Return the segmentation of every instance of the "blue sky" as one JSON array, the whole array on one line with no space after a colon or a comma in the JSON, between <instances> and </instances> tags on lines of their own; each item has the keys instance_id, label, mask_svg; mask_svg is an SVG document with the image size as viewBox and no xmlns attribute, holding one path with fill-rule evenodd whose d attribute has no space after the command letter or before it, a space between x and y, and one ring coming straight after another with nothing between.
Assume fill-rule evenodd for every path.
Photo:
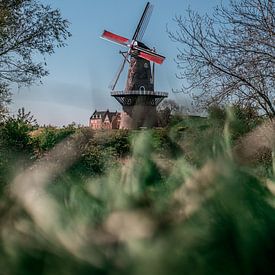
<instances>
[{"instance_id":1,"label":"blue sky","mask_svg":"<svg viewBox=\"0 0 275 275\"><path fill-rule=\"evenodd\" d=\"M40 124L50 124L60 126L73 122L88 126L89 118L94 109L102 109L121 110L120 105L111 97L108 86L123 59L118 53L121 48L117 45L108 42L99 38L103 30L105 29L126 37L131 37L147 1L141 0L132 1L126 0L43 0L43 4L49 4L54 8L60 9L63 17L71 21L70 30L73 36L67 41L68 47L57 49L55 54L46 57L50 75L43 79L43 84L14 90L13 102L10 108L12 113L16 113L17 109L22 107L31 112ZM156 90L169 92L169 97L182 104L187 104L188 100L184 94L175 94L171 91L180 87L182 83L175 76L177 69L174 60L178 45L170 41L166 32L166 25L173 30L173 16L178 15L184 15L188 6L202 13L211 12L212 8L220 2L220 0L151 0L154 7L153 13L143 39L144 43L151 47L156 47L158 53L166 56L165 63L156 67ZM123 90L125 82L125 73L116 88Z\"/></svg>"}]
</instances>

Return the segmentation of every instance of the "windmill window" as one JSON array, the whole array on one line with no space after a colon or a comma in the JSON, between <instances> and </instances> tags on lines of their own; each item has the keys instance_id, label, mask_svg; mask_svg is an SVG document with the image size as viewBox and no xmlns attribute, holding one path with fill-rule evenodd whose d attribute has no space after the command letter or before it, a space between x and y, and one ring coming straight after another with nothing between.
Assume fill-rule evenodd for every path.
<instances>
[{"instance_id":1,"label":"windmill window","mask_svg":"<svg viewBox=\"0 0 275 275\"><path fill-rule=\"evenodd\" d=\"M140 86L139 91L140 89L140 92L144 93L145 91L145 87L144 86Z\"/></svg>"}]
</instances>

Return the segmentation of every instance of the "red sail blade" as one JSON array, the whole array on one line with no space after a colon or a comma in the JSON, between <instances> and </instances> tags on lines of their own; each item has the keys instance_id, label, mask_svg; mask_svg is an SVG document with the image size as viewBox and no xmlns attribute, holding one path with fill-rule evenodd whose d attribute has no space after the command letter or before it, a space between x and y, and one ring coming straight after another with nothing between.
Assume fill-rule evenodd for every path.
<instances>
[{"instance_id":1,"label":"red sail blade","mask_svg":"<svg viewBox=\"0 0 275 275\"><path fill-rule=\"evenodd\" d=\"M162 64L165 58L165 57L162 56L157 54L153 53L140 52L138 55L140 57L149 61L151 61L158 64Z\"/></svg>"},{"instance_id":2,"label":"red sail blade","mask_svg":"<svg viewBox=\"0 0 275 275\"><path fill-rule=\"evenodd\" d=\"M108 40L112 42L126 46L130 44L130 43L129 39L126 38L115 34L111 32L104 30L103 34L102 34L101 38Z\"/></svg>"}]
</instances>

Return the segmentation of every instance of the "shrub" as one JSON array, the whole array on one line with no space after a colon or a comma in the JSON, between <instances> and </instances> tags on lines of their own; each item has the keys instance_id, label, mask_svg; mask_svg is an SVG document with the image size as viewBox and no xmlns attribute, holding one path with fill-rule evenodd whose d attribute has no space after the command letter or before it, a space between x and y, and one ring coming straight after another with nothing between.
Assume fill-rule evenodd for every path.
<instances>
[{"instance_id":1,"label":"shrub","mask_svg":"<svg viewBox=\"0 0 275 275\"><path fill-rule=\"evenodd\" d=\"M0 128L0 181L4 183L8 182L13 175L17 169L17 166L21 166L26 167L30 163L34 156L34 144L30 134L31 131L37 128L37 124L30 112L25 112L24 108L18 110L17 116L9 116L1 123Z\"/></svg>"},{"instance_id":2,"label":"shrub","mask_svg":"<svg viewBox=\"0 0 275 275\"><path fill-rule=\"evenodd\" d=\"M72 134L75 133L76 130L77 129L71 126L61 128L51 127L53 126L48 126L43 128L42 129L39 134L39 135L34 138L37 143L38 149L41 153L45 152L51 149L57 144Z\"/></svg>"}]
</instances>

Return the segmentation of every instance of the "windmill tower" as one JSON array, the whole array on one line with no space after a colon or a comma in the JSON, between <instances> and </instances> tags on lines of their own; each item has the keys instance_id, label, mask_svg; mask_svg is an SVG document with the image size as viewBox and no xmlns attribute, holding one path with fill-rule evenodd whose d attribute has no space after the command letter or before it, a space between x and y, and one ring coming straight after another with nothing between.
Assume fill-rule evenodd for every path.
<instances>
[{"instance_id":1,"label":"windmill tower","mask_svg":"<svg viewBox=\"0 0 275 275\"><path fill-rule=\"evenodd\" d=\"M105 30L100 38L102 38L120 45L126 47L128 51L120 51L123 57L123 61L115 77L110 86L111 90L111 94L122 106L124 112L122 114L120 128L133 129L141 127L152 127L157 126L157 117L156 106L169 94L164 92L158 92L154 90L154 82L155 64L162 64L165 58L165 57L156 53L155 48L151 49L143 43L141 41L151 16L153 7L148 1L132 38L132 40L115 34ZM127 62L129 65L128 74L125 89L122 91L115 91L115 87L124 68Z\"/></svg>"}]
</instances>

